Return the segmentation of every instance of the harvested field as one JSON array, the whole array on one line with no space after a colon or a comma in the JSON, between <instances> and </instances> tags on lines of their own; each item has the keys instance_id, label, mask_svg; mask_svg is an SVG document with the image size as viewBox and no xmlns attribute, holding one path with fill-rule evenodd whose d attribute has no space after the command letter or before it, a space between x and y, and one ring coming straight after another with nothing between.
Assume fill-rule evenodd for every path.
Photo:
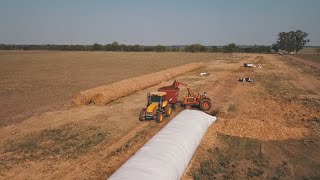
<instances>
[{"instance_id":1,"label":"harvested field","mask_svg":"<svg viewBox=\"0 0 320 180\"><path fill-rule=\"evenodd\" d=\"M48 52L36 53L11 53L2 54L0 63L11 64L4 74L7 78L6 84L17 82L17 87L23 87L21 82L27 82L17 69L32 72L37 75L27 77L40 84L47 81L38 81L40 77L50 82L60 83L66 87L73 87L72 83L62 81L68 77L78 86L71 91L52 86L52 92L61 91L60 95L50 95L45 87L39 94L40 100L34 101L31 95L27 95L31 106L41 107L46 102L51 102L50 108L42 113L38 109L28 117L0 127L0 178L7 179L106 179L167 123L181 108L175 110L173 115L162 123L151 122L140 122L138 118L140 110L145 107L146 93L165 85L170 85L172 81L162 83L137 92L114 101L105 106L85 106L79 107L70 105L73 95L83 90L113 83L126 79L152 73L157 69L162 70L193 62L204 62L206 66L178 77L175 79L189 84L195 92L206 92L213 102L213 108L209 113L217 116L217 121L209 128L182 179L236 178L243 179L253 178L260 179L286 179L319 178L320 157L318 151L320 147L320 128L319 124L320 110L320 75L318 70L286 59L278 55L248 54L170 53L98 53L84 52L80 53ZM13 89L1 94L5 101L22 92ZM79 71L78 75L56 77L54 71L58 72ZM261 64L261 69L243 68L243 62L249 62ZM248 77L256 80L252 83L240 83L236 79ZM7 109L19 112L17 104L14 100L10 106L6 105ZM22 57L32 57L37 56L38 60L28 64ZM63 71L59 64L64 64L63 59L72 64ZM115 66L108 69L109 76L104 76L108 67L106 61L111 61ZM57 109L51 106L58 103L54 99L60 99L63 106ZM48 67L47 71L38 72L39 66ZM1 117L11 117L8 112L2 111ZM209 72L210 76L199 76L199 72ZM27 98L20 106L27 109ZM153 59L157 60L158 68L153 66ZM57 64L52 63L54 54L57 58ZM181 88L181 96L185 94L185 89ZM100 57L92 60L93 54ZM136 62L131 64L131 56ZM41 59L51 67L41 63ZM2 91L6 87L2 81ZM127 68L131 69L128 73L124 73ZM176 63L168 66L170 61ZM16 75L10 78L9 73ZM8 62L16 62L15 66ZM80 78L83 85L79 86ZM76 58L82 59L79 63Z\"/></svg>"},{"instance_id":2,"label":"harvested field","mask_svg":"<svg viewBox=\"0 0 320 180\"><path fill-rule=\"evenodd\" d=\"M107 52L70 52L48 51L0 51L0 97L1 101L0 106L0 126L11 124L16 122L20 122L29 117L49 111L67 108L72 104L72 98L81 91L117 82L122 80L171 68L185 64L195 62L206 62L215 59L224 59L229 57L229 55L223 54L212 54L172 53L129 53Z\"/></svg>"},{"instance_id":3,"label":"harvested field","mask_svg":"<svg viewBox=\"0 0 320 180\"><path fill-rule=\"evenodd\" d=\"M317 53L316 50L320 48L318 47L304 47L302 50L298 51L298 54L303 54L301 55L306 54L307 55L312 54L316 54Z\"/></svg>"},{"instance_id":4,"label":"harvested field","mask_svg":"<svg viewBox=\"0 0 320 180\"><path fill-rule=\"evenodd\" d=\"M302 59L315 62L318 63L320 63L320 54L297 54L294 56L296 56Z\"/></svg>"}]
</instances>

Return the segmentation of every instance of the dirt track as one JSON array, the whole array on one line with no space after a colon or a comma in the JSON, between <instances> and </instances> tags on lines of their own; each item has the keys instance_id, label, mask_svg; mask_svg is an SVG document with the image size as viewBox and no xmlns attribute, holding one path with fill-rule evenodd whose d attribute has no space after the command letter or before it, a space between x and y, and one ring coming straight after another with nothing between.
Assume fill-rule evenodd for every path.
<instances>
[{"instance_id":1,"label":"dirt track","mask_svg":"<svg viewBox=\"0 0 320 180\"><path fill-rule=\"evenodd\" d=\"M316 62L314 62L307 60L297 57L290 55L282 55L285 57L292 60L302 63L311 67L313 67L320 70L320 64Z\"/></svg>"},{"instance_id":2,"label":"dirt track","mask_svg":"<svg viewBox=\"0 0 320 180\"><path fill-rule=\"evenodd\" d=\"M320 156L316 153L319 148L319 125L317 120L320 116L319 107L319 73L307 67L301 67L278 56L270 55L261 55L231 54L226 57L214 58L208 61L207 67L180 77L177 79L189 84L196 92L206 91L214 103L213 109L210 113L217 114L218 120L207 132L190 165L183 179L201 177L206 178L205 170L214 171L209 167L232 170L216 173L217 177L227 174L233 177L248 178L252 169L260 173L253 173L256 178L267 178L278 172L277 168L285 160L287 170L278 170L288 178L305 176L309 177L316 176ZM1 154L0 159L0 176L7 179L20 179L24 178L35 179L84 179L88 178L103 179L109 176L150 138L163 127L165 123L158 124L153 121L149 122L139 122L137 118L140 109L145 106L145 96L148 91L156 90L162 84L139 92L118 100L106 106L100 107L93 106L81 107L76 107L48 112L27 119L20 123L2 127L0 131ZM222 152L228 152L231 157L242 151L240 146L248 141L260 141L261 153L268 158L268 163L264 168L251 163L251 159L240 159L234 158L225 162L225 166L217 167L215 163L225 159L214 159L210 152L217 154L216 148L221 149L219 157L224 157ZM247 69L242 67L242 63L248 61L261 64L263 69ZM257 81L253 83L241 83L236 80L248 76ZM227 148L232 146L235 141L240 151L234 153ZM198 72L209 72L210 76L200 77ZM256 148L244 148L244 152L250 152ZM294 156L285 151L293 152L301 156ZM296 158L302 156L302 160ZM206 166L208 159L210 164Z\"/></svg>"}]
</instances>

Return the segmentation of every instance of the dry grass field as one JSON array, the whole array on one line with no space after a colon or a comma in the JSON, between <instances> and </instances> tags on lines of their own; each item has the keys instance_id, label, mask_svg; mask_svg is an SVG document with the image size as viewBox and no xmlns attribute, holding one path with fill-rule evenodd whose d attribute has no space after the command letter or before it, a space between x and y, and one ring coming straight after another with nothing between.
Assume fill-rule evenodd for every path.
<instances>
[{"instance_id":1,"label":"dry grass field","mask_svg":"<svg viewBox=\"0 0 320 180\"><path fill-rule=\"evenodd\" d=\"M72 98L77 92L95 87L112 83L125 79L166 69L196 61L206 61L217 58L224 58L224 53L218 56L210 54L202 54L164 53L128 53L106 52L61 52L39 51L24 52L14 51L0 51L0 97L1 101L0 106L0 126L22 121L22 120L35 114L39 114L47 111L69 106Z\"/></svg>"},{"instance_id":2,"label":"dry grass field","mask_svg":"<svg viewBox=\"0 0 320 180\"><path fill-rule=\"evenodd\" d=\"M319 47L315 48L316 47L306 47L301 50L300 50L296 56L303 59L316 62L319 63L320 63L320 54L317 53L317 50L320 49Z\"/></svg>"},{"instance_id":3,"label":"dry grass field","mask_svg":"<svg viewBox=\"0 0 320 180\"><path fill-rule=\"evenodd\" d=\"M319 63L320 63L320 54L297 54L296 56L303 59L316 62Z\"/></svg>"},{"instance_id":4,"label":"dry grass field","mask_svg":"<svg viewBox=\"0 0 320 180\"><path fill-rule=\"evenodd\" d=\"M133 77L166 69L191 62L205 62L206 66L178 77L179 81L186 82L197 92L206 91L213 101L213 108L209 113L218 117L217 121L209 128L182 179L209 179L213 177L223 179L247 178L262 179L316 179L320 177L320 91L320 71L294 62L277 55L251 54L181 53L121 53L99 52L41 52L0 52L1 83L0 88L0 116L1 120L0 135L0 178L7 179L106 179L179 112L182 108L177 109L172 116L159 124L153 121L143 123L138 120L139 110L145 106L146 93L173 82L171 81L140 91L115 101L105 106L74 106L71 102L73 96L80 91ZM242 67L244 62L259 63L263 68L249 69ZM241 83L236 80L249 76L254 79L254 83ZM199 72L209 72L210 76L199 76Z\"/></svg>"},{"instance_id":5,"label":"dry grass field","mask_svg":"<svg viewBox=\"0 0 320 180\"><path fill-rule=\"evenodd\" d=\"M319 49L319 47L304 47L303 49L298 52L298 54L316 54L316 49Z\"/></svg>"}]
</instances>

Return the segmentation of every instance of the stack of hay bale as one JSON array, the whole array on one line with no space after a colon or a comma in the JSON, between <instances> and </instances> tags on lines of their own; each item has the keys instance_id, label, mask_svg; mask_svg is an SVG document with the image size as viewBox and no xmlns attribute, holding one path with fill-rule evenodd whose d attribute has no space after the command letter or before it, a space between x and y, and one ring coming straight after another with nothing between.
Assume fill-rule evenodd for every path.
<instances>
[{"instance_id":1,"label":"stack of hay bale","mask_svg":"<svg viewBox=\"0 0 320 180\"><path fill-rule=\"evenodd\" d=\"M74 101L76 105L86 105L92 103L98 105L104 105L120 98L131 94L143 89L145 89L149 87L154 86L162 82L162 81L166 81L183 74L204 66L204 63L192 63L184 65L155 73L144 75L137 77L123 80L112 84L91 89L81 92L74 97Z\"/></svg>"}]
</instances>

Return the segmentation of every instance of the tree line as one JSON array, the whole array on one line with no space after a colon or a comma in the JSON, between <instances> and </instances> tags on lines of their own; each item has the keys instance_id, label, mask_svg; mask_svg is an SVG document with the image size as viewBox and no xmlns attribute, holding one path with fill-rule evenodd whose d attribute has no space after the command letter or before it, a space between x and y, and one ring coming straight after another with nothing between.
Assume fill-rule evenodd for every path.
<instances>
[{"instance_id":1,"label":"tree line","mask_svg":"<svg viewBox=\"0 0 320 180\"><path fill-rule=\"evenodd\" d=\"M0 50L36 50L69 51L108 51L131 52L189 52L193 53L204 52L219 52L230 53L234 52L247 53L271 53L271 46L258 46L258 45L242 47L232 43L225 46L206 46L199 44L195 44L182 46L165 46L161 45L151 46L138 45L138 44L134 45L130 45L120 44L117 42L113 42L112 44L108 44L104 45L96 43L92 45L53 45L49 44L45 45L16 45L0 44Z\"/></svg>"},{"instance_id":2,"label":"tree line","mask_svg":"<svg viewBox=\"0 0 320 180\"><path fill-rule=\"evenodd\" d=\"M277 52L280 50L285 51L288 53L297 52L303 48L311 39L307 39L308 33L298 30L296 31L282 32L278 33L278 38L276 43L271 46L260 46L256 45L252 46L239 46L234 43L229 44L225 46L206 46L199 44L195 44L184 46L165 46L161 45L151 46L138 45L140 44L132 45L120 44L117 42L113 42L112 44L108 44L104 45L96 43L92 45L53 45L49 44L45 45L14 45L0 44L0 50L48 50L71 51L109 51L132 52L189 52L193 53L202 52L218 52L231 53L235 52L244 53L266 53Z\"/></svg>"}]
</instances>

